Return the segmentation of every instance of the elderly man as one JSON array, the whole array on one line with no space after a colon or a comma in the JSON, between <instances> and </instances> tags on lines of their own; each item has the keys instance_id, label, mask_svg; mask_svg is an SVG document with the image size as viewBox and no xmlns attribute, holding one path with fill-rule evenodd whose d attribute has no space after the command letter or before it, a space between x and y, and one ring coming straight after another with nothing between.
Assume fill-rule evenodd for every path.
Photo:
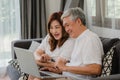
<instances>
[{"instance_id":1,"label":"elderly man","mask_svg":"<svg viewBox=\"0 0 120 80\"><path fill-rule=\"evenodd\" d=\"M64 12L61 18L63 21L63 25L66 31L69 35L71 37L76 39L74 48L72 53L70 62L66 64L64 64L62 60L59 60L59 63L57 63L58 68L62 71L63 71L63 75L69 76L69 79L72 80L89 79L94 75L99 75L101 72L101 66L103 51L103 47L101 42L99 38L96 34L92 32L88 29L87 30L86 23L85 15L81 8L75 7L77 8L71 8Z\"/></svg>"}]
</instances>

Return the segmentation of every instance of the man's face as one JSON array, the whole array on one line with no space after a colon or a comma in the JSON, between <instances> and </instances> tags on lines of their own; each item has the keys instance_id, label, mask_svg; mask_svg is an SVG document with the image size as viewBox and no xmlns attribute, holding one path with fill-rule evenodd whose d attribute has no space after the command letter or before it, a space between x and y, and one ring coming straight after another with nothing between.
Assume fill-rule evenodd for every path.
<instances>
[{"instance_id":1,"label":"man's face","mask_svg":"<svg viewBox=\"0 0 120 80\"><path fill-rule=\"evenodd\" d=\"M71 38L77 38L78 36L78 30L79 32L78 28L79 29L78 27L81 27L77 25L79 24L77 23L75 19L75 21L71 20L71 19L68 15L68 17L63 18L63 25L66 31L69 35Z\"/></svg>"}]
</instances>

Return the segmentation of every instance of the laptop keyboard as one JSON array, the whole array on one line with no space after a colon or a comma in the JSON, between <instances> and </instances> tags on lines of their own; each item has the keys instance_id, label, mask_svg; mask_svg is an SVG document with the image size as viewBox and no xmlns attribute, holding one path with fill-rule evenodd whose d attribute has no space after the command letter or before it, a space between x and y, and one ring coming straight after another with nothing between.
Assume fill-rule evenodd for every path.
<instances>
[{"instance_id":1,"label":"laptop keyboard","mask_svg":"<svg viewBox=\"0 0 120 80\"><path fill-rule=\"evenodd\" d=\"M40 72L39 72L41 76L51 76L44 73Z\"/></svg>"}]
</instances>

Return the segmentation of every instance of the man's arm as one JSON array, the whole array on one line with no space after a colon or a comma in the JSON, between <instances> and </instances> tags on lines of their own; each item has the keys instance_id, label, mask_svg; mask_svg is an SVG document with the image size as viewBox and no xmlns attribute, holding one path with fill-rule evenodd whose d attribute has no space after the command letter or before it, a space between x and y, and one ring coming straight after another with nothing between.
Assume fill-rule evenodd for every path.
<instances>
[{"instance_id":1,"label":"man's arm","mask_svg":"<svg viewBox=\"0 0 120 80\"><path fill-rule=\"evenodd\" d=\"M61 71L64 71L78 74L85 75L99 75L101 72L101 65L97 64L90 64L82 66L66 66L64 62L62 60L58 62L60 63L56 65Z\"/></svg>"}]
</instances>

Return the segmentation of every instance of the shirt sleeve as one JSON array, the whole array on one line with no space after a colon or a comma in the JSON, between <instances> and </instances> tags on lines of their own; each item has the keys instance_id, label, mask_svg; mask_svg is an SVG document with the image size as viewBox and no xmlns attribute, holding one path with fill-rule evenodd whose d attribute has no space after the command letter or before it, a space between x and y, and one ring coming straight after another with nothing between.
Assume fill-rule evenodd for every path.
<instances>
[{"instance_id":1,"label":"shirt sleeve","mask_svg":"<svg viewBox=\"0 0 120 80\"><path fill-rule=\"evenodd\" d=\"M37 48L42 50L45 51L48 44L49 36L48 34L42 41L39 47Z\"/></svg>"},{"instance_id":2,"label":"shirt sleeve","mask_svg":"<svg viewBox=\"0 0 120 80\"><path fill-rule=\"evenodd\" d=\"M48 42L49 35L47 35L42 41L40 45L36 50L39 50L40 49L44 51L46 50L47 40ZM34 51L34 56L36 60L39 60L40 58L40 56L35 52Z\"/></svg>"},{"instance_id":3,"label":"shirt sleeve","mask_svg":"<svg viewBox=\"0 0 120 80\"><path fill-rule=\"evenodd\" d=\"M99 38L92 38L88 40L87 39L87 43L86 41L84 48L82 56L83 54L83 63L86 64L90 64L94 63L101 64L103 52L103 49L102 44Z\"/></svg>"}]
</instances>

